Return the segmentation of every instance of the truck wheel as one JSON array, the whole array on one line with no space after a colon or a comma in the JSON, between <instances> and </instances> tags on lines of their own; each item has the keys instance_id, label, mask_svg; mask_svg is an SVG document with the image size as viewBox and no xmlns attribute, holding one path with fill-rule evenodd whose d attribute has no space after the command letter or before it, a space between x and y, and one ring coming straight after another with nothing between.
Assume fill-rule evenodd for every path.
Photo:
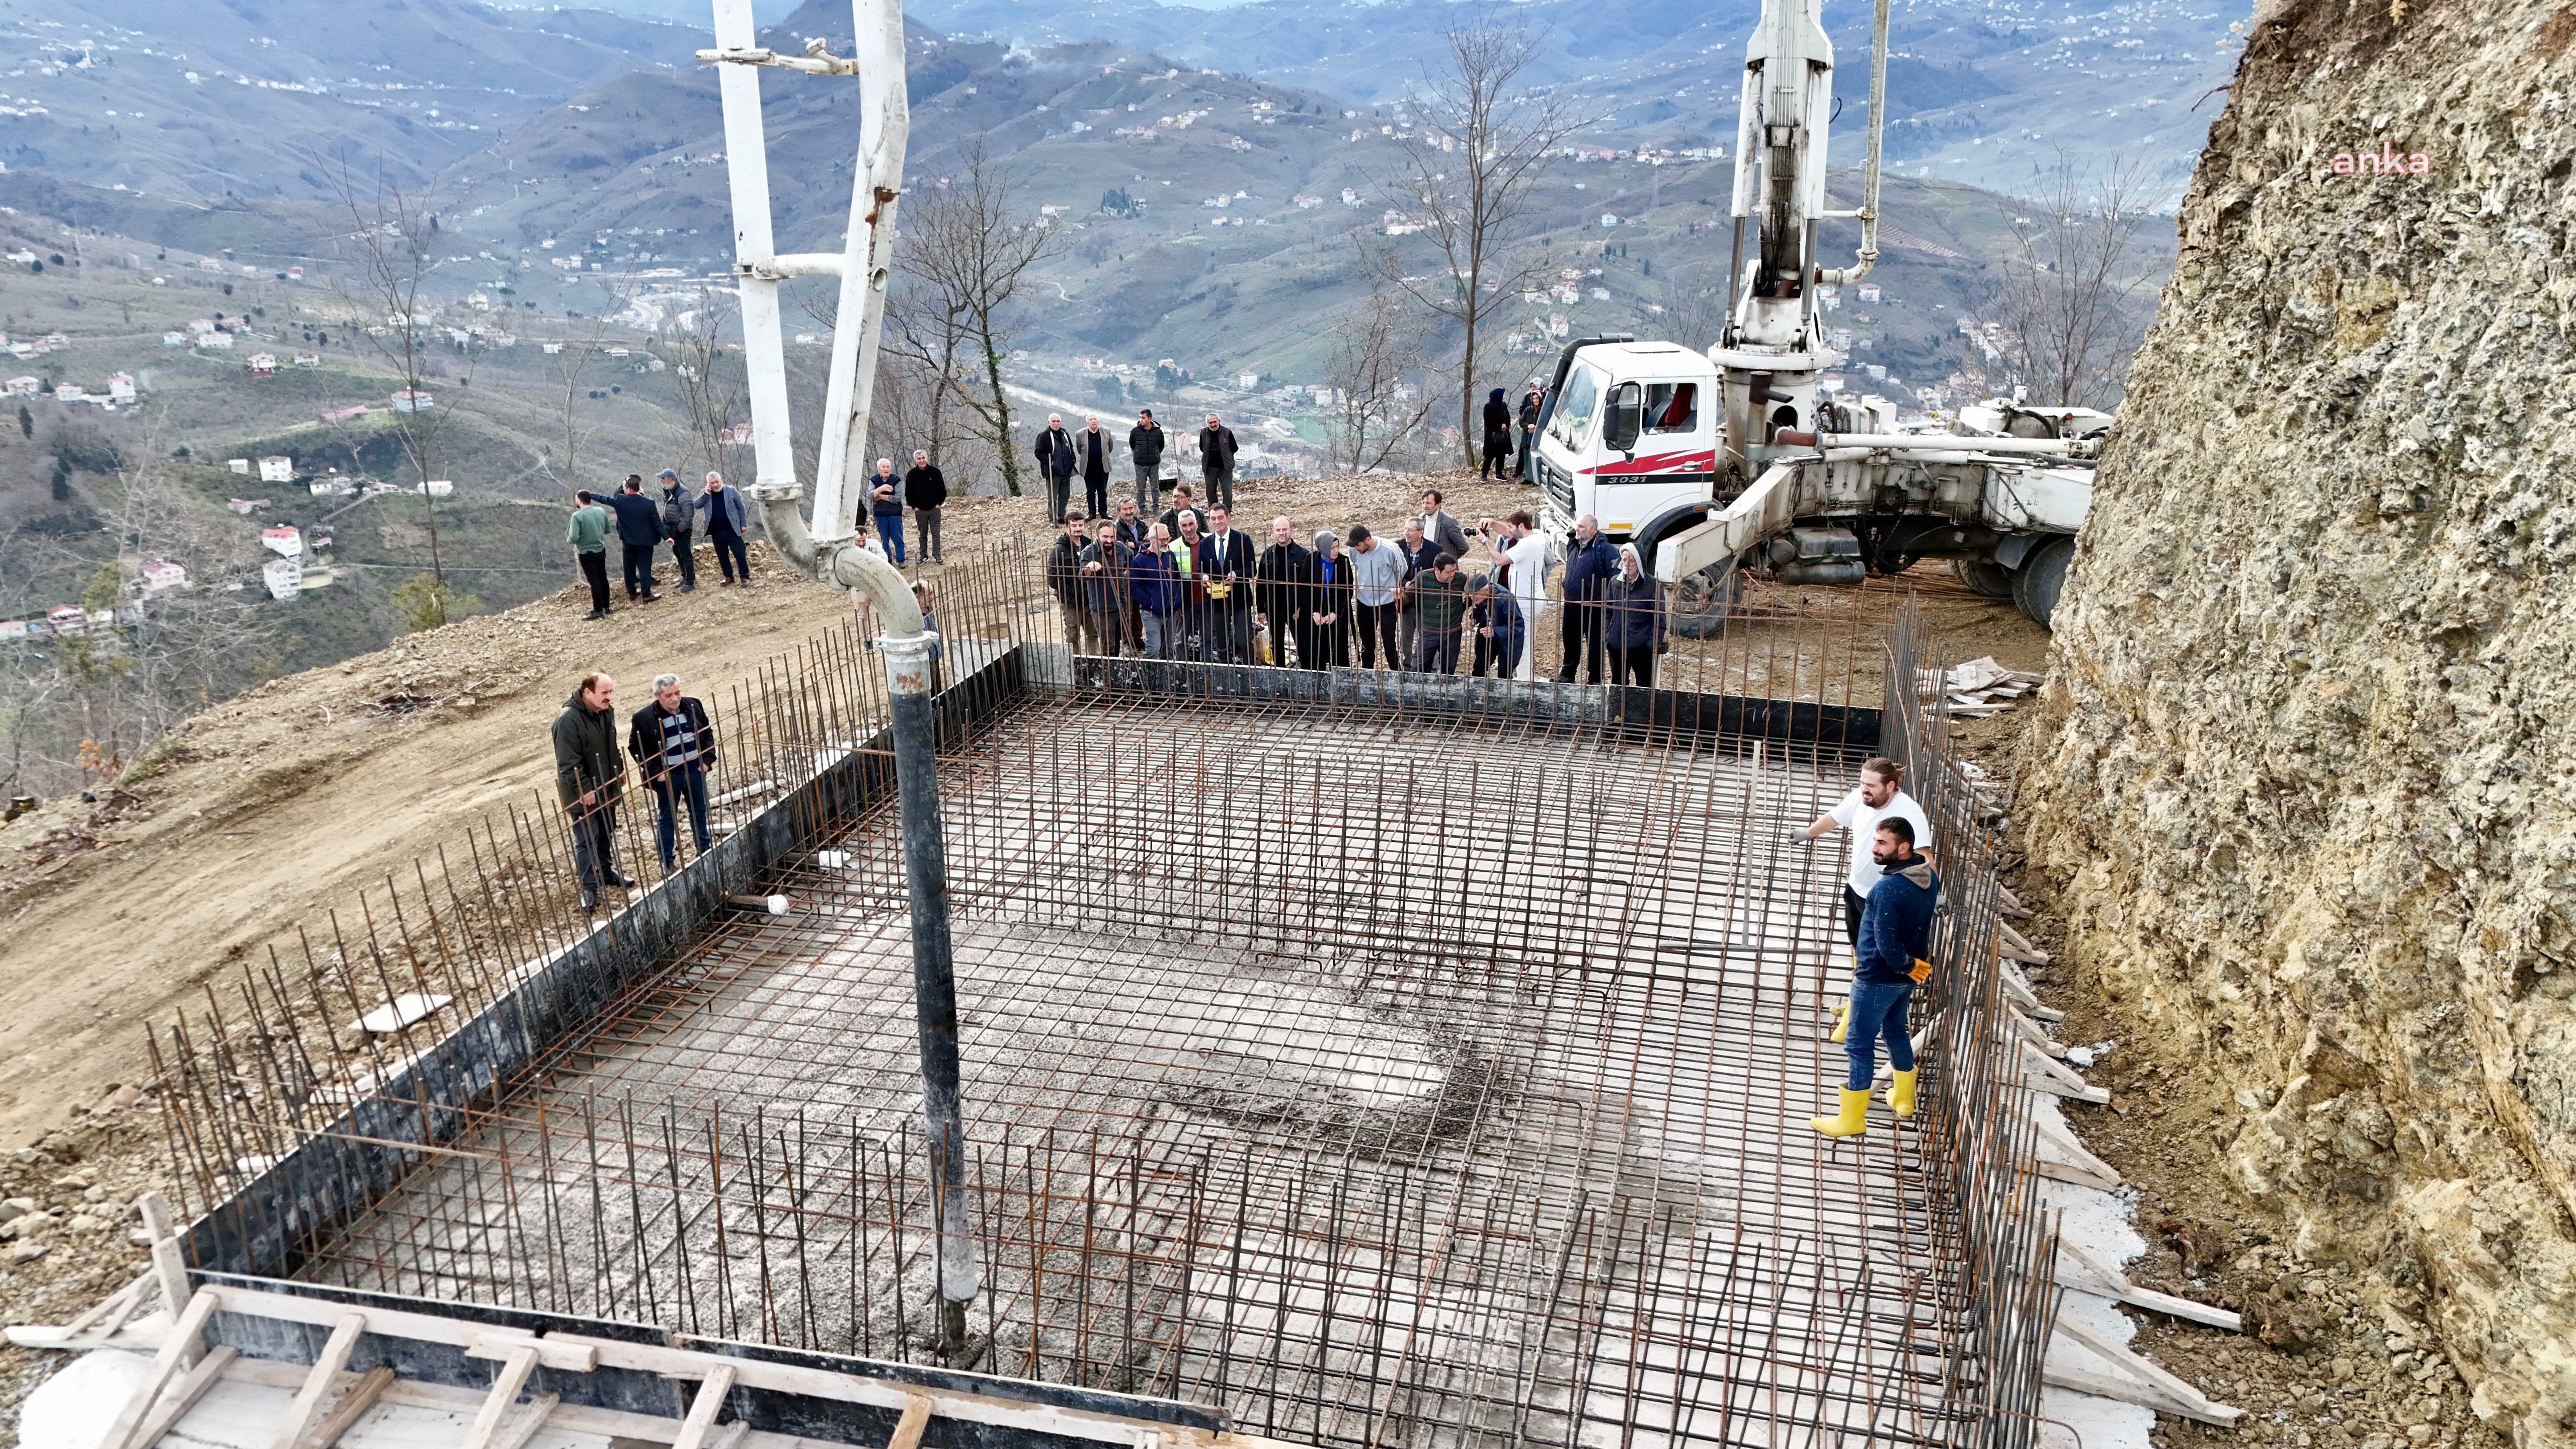
<instances>
[{"instance_id":1,"label":"truck wheel","mask_svg":"<svg viewBox=\"0 0 2576 1449\"><path fill-rule=\"evenodd\" d=\"M1672 587L1666 604L1670 630L1677 636L1694 640L1719 635L1732 608L1741 601L1742 575L1729 563L1693 574Z\"/></svg>"},{"instance_id":2,"label":"truck wheel","mask_svg":"<svg viewBox=\"0 0 2576 1449\"><path fill-rule=\"evenodd\" d=\"M1989 559L1956 558L1951 561L1951 569L1956 579L1976 594L1986 598L2005 599L2014 597L2014 586L2012 573Z\"/></svg>"},{"instance_id":3,"label":"truck wheel","mask_svg":"<svg viewBox=\"0 0 2576 1449\"><path fill-rule=\"evenodd\" d=\"M2075 550L2073 538L2058 538L2033 549L2013 576L2013 595L2016 603L2027 616L2044 628L2052 628L2052 619L2061 597Z\"/></svg>"}]
</instances>

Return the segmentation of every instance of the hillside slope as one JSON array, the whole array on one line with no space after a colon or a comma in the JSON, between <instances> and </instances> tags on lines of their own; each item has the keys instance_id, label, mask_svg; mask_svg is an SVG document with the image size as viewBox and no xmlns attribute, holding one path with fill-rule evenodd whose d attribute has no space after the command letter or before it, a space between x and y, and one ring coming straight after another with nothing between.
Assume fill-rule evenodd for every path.
<instances>
[{"instance_id":1,"label":"hillside slope","mask_svg":"<svg viewBox=\"0 0 2576 1449\"><path fill-rule=\"evenodd\" d=\"M2388 1303L2428 1309L2444 1349L2416 1377L2464 1376L2481 1417L2525 1445L2576 1444L2576 970L2576 822L2565 802L2576 673L2576 434L2564 410L2576 369L2568 173L2576 164L2576 118L2562 98L2576 71L2576 15L2552 0L2473 6L2308 2L2275 6L2257 28L2181 217L2182 251L2157 324L2129 379L2128 424L2104 460L2056 647L2054 739L2028 771L2042 803L2026 831L2034 857L2060 883L2074 950L2178 1072L2214 1077L2234 1102L2217 1126L2219 1155L2243 1193L2289 1220L2302 1258L2374 1274ZM2353 153L2423 155L2405 175L2349 174Z\"/></svg>"},{"instance_id":2,"label":"hillside slope","mask_svg":"<svg viewBox=\"0 0 2576 1449\"><path fill-rule=\"evenodd\" d=\"M548 724L583 672L600 667L621 678L621 705L639 707L654 672L678 672L692 692L717 701L770 658L845 618L843 597L785 574L763 550L754 558L762 583L731 591L708 586L648 608L623 607L601 624L582 620L588 596L572 589L506 613L476 617L330 668L277 679L210 709L184 726L159 769L89 809L68 798L0 830L0 898L9 901L0 967L0 1140L21 1141L60 1121L64 1110L141 1071L142 1032L273 944L291 944L293 927L348 908L358 889L460 840L468 817L552 796ZM950 536L972 536L980 503L965 504Z\"/></svg>"}]
</instances>

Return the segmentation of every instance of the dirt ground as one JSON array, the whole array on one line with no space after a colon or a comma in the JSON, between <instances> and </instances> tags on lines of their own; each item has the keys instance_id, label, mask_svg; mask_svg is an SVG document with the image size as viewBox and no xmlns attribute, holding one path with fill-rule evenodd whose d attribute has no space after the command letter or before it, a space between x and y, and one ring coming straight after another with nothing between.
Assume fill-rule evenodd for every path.
<instances>
[{"instance_id":1,"label":"dirt ground","mask_svg":"<svg viewBox=\"0 0 2576 1449\"><path fill-rule=\"evenodd\" d=\"M589 623L578 587L502 615L474 618L344 664L272 682L201 715L150 773L92 803L62 800L0 830L0 1001L0 1197L31 1197L58 1222L29 1261L0 1250L0 1319L61 1322L143 1269L128 1205L167 1171L155 1108L119 1086L142 1081L145 1025L166 1021L244 956L451 838L466 815L550 788L546 725L582 671L605 667L634 695L652 673L669 669L706 692L741 680L763 659L839 621L847 603L796 578L756 549L757 585L717 589L709 567L698 592ZM2114 1091L2114 1107L2075 1109L2087 1141L2134 1185L2150 1254L2131 1270L2140 1283L2260 1313L2278 1343L2148 1318L2139 1345L2212 1394L2251 1411L2235 1441L2300 1448L2489 1442L2470 1422L2456 1377L2399 1383L2385 1325L2348 1311L2352 1285L2296 1272L2262 1221L2228 1196L2201 1123L2233 1087L2196 1078L2093 1005L2078 968L2035 971L2044 995L2069 1012L2066 1040L2120 1042L2091 1076ZM1882 618L1910 585L1954 660L1990 654L2011 668L2044 669L2049 637L2006 604L1969 595L1938 565L1922 565L1889 588L1766 590L1755 602L1798 602L1823 617ZM1301 539L1323 526L1395 527L1423 480L1256 480L1239 489L1245 525L1260 539L1278 513L1295 518ZM948 540L1017 536L1039 551L1052 535L1035 500L971 499L950 508ZM2043 709L2025 707L1959 727L1967 755L2008 777L2022 734ZM0 1348L0 1445L15 1443L14 1404L56 1366L56 1356ZM1463 520L1536 504L1527 487L1436 478ZM2165 1419L2158 1442L2197 1445L2211 1434ZM2023 894L2042 914L2026 933L2051 943L2045 901L2029 882ZM381 702L404 694L430 702L390 711ZM1542 628L1542 664L1554 661L1553 629Z\"/></svg>"}]
</instances>

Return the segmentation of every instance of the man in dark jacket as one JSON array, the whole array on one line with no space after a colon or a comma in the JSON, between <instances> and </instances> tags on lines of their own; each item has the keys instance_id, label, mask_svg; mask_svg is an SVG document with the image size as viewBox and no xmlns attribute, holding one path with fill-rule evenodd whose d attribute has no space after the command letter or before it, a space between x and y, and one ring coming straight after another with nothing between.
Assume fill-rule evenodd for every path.
<instances>
[{"instance_id":1,"label":"man in dark jacket","mask_svg":"<svg viewBox=\"0 0 2576 1449\"><path fill-rule=\"evenodd\" d=\"M1062 525L1069 504L1070 481L1076 469L1077 459L1072 437L1063 426L1061 415L1050 413L1047 428L1038 435L1032 447L1036 462L1046 487L1050 521Z\"/></svg>"},{"instance_id":2,"label":"man in dark jacket","mask_svg":"<svg viewBox=\"0 0 2576 1449\"><path fill-rule=\"evenodd\" d=\"M1505 400L1505 389L1492 388L1481 412L1483 439L1483 464L1480 470L1480 479L1490 476L1499 480L1508 476L1508 461L1512 448L1513 417L1511 408Z\"/></svg>"},{"instance_id":3,"label":"man in dark jacket","mask_svg":"<svg viewBox=\"0 0 2576 1449\"><path fill-rule=\"evenodd\" d=\"M625 777L613 719L614 679L602 672L587 674L556 716L551 732L559 797L569 816L582 910L587 913L595 907L601 881L626 889L636 882L617 871L613 863L614 815Z\"/></svg>"},{"instance_id":4,"label":"man in dark jacket","mask_svg":"<svg viewBox=\"0 0 2576 1449\"><path fill-rule=\"evenodd\" d=\"M940 528L940 511L947 497L947 485L941 470L932 463L926 450L915 450L911 467L903 477L903 496L913 510L917 529L917 552L926 563L943 563Z\"/></svg>"},{"instance_id":5,"label":"man in dark jacket","mask_svg":"<svg viewBox=\"0 0 2576 1449\"><path fill-rule=\"evenodd\" d=\"M657 545L665 535L658 506L642 496L642 476L628 474L620 491L607 500L615 516L623 549L625 590L629 598L647 602L657 601L652 561Z\"/></svg>"},{"instance_id":6,"label":"man in dark jacket","mask_svg":"<svg viewBox=\"0 0 2576 1449\"><path fill-rule=\"evenodd\" d=\"M1231 512L1234 506L1234 471L1239 445L1234 431L1222 424L1218 413L1211 412L1206 415L1206 424L1197 438L1206 498L1210 509L1221 508Z\"/></svg>"},{"instance_id":7,"label":"man in dark jacket","mask_svg":"<svg viewBox=\"0 0 2576 1449\"><path fill-rule=\"evenodd\" d=\"M1268 627L1271 665L1290 666L1290 645L1294 641L1295 663L1304 665L1315 656L1317 646L1311 616L1316 610L1313 594L1316 577L1314 554L1296 540L1292 520L1283 516L1271 521L1271 542L1261 555L1256 570L1257 580L1255 623Z\"/></svg>"},{"instance_id":8,"label":"man in dark jacket","mask_svg":"<svg viewBox=\"0 0 2576 1449\"><path fill-rule=\"evenodd\" d=\"M1108 486L1113 445L1111 435L1102 429L1097 415L1087 415L1085 428L1074 437L1078 468L1085 482L1086 514L1093 521L1105 520L1109 515Z\"/></svg>"},{"instance_id":9,"label":"man in dark jacket","mask_svg":"<svg viewBox=\"0 0 2576 1449\"><path fill-rule=\"evenodd\" d=\"M1103 521L1096 525L1093 543L1078 555L1081 572L1080 592L1089 628L1101 654L1114 656L1122 652L1128 588L1129 551L1119 544L1114 523Z\"/></svg>"},{"instance_id":10,"label":"man in dark jacket","mask_svg":"<svg viewBox=\"0 0 2576 1449\"><path fill-rule=\"evenodd\" d=\"M1189 585L1178 569L1169 532L1159 523L1152 525L1145 543L1131 552L1129 563L1129 591L1144 657L1155 659L1186 658L1186 615Z\"/></svg>"},{"instance_id":11,"label":"man in dark jacket","mask_svg":"<svg viewBox=\"0 0 2576 1449\"><path fill-rule=\"evenodd\" d=\"M1508 589L1498 589L1490 578L1479 573L1468 581L1468 619L1475 636L1471 675L1482 678L1491 664L1498 679L1510 679L1518 664L1521 650L1527 646L1527 628L1516 598Z\"/></svg>"},{"instance_id":12,"label":"man in dark jacket","mask_svg":"<svg viewBox=\"0 0 2576 1449\"><path fill-rule=\"evenodd\" d=\"M1083 554L1090 545L1085 518L1078 510L1067 514L1062 533L1056 538L1048 554L1045 569L1046 585L1058 604L1066 643L1077 652L1084 652L1090 618L1083 594Z\"/></svg>"},{"instance_id":13,"label":"man in dark jacket","mask_svg":"<svg viewBox=\"0 0 2576 1449\"><path fill-rule=\"evenodd\" d=\"M657 800L657 845L664 875L675 871L679 807L685 804L690 817L697 855L703 855L710 847L706 778L716 761L716 735L701 701L681 694L678 676L665 673L653 679L654 701L631 716L627 748Z\"/></svg>"},{"instance_id":14,"label":"man in dark jacket","mask_svg":"<svg viewBox=\"0 0 2576 1449\"><path fill-rule=\"evenodd\" d=\"M1845 1045L1850 1069L1836 1116L1810 1118L1813 1129L1826 1136L1855 1136L1864 1132L1878 1040L1885 1039L1894 1080L1886 1100L1900 1119L1914 1115L1916 1071L1907 1023L1908 1005L1914 987L1927 976L1939 882L1927 858L1915 852L1912 822L1891 814L1877 821L1872 853L1883 874L1866 899L1857 950Z\"/></svg>"},{"instance_id":15,"label":"man in dark jacket","mask_svg":"<svg viewBox=\"0 0 2576 1449\"><path fill-rule=\"evenodd\" d=\"M1561 660L1557 675L1558 682L1573 682L1578 658L1583 662L1586 684L1600 684L1604 668L1600 601L1611 578L1619 572L1618 551L1600 532L1595 515L1585 514L1577 520L1562 577L1563 603L1560 624Z\"/></svg>"},{"instance_id":16,"label":"man in dark jacket","mask_svg":"<svg viewBox=\"0 0 2576 1449\"><path fill-rule=\"evenodd\" d=\"M1396 668L1416 670L1421 596L1415 585L1422 576L1430 572L1437 557L1444 551L1426 536L1421 519L1413 518L1406 521L1398 550L1403 566L1397 597L1398 647Z\"/></svg>"},{"instance_id":17,"label":"man in dark jacket","mask_svg":"<svg viewBox=\"0 0 2576 1449\"><path fill-rule=\"evenodd\" d=\"M1212 531L1196 544L1196 570L1205 604L1205 653L1210 662L1248 664L1253 663L1251 633L1255 601L1253 597L1257 563L1252 539L1231 527L1231 511L1220 504L1208 510Z\"/></svg>"},{"instance_id":18,"label":"man in dark jacket","mask_svg":"<svg viewBox=\"0 0 2576 1449\"><path fill-rule=\"evenodd\" d=\"M1139 513L1150 521L1161 509L1160 465L1167 439L1149 407L1139 410L1137 423L1130 431L1129 442Z\"/></svg>"},{"instance_id":19,"label":"man in dark jacket","mask_svg":"<svg viewBox=\"0 0 2576 1449\"><path fill-rule=\"evenodd\" d=\"M675 469L660 470L657 478L661 491L657 506L666 538L670 540L681 581L678 590L684 593L695 591L693 540L696 511L694 500L684 491Z\"/></svg>"}]
</instances>

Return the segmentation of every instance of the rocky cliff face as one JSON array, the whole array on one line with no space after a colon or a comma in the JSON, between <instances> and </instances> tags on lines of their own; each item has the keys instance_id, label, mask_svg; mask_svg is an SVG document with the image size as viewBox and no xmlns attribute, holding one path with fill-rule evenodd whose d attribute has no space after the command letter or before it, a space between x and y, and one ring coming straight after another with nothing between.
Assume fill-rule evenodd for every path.
<instances>
[{"instance_id":1,"label":"rocky cliff face","mask_svg":"<svg viewBox=\"0 0 2576 1449\"><path fill-rule=\"evenodd\" d=\"M2265 7L2181 213L2181 254L2104 464L2060 630L2027 843L2060 892L2073 950L2165 1048L2215 1066L2240 1104L2224 1156L2242 1189L2295 1224L2303 1253L2374 1270L2400 1296L2420 1295L2483 1419L2527 1444L2576 1443L2576 722L2576 264L2569 247L2576 202L2576 13L2561 0L2324 0ZM2387 155L2424 161L2373 175Z\"/></svg>"}]
</instances>

